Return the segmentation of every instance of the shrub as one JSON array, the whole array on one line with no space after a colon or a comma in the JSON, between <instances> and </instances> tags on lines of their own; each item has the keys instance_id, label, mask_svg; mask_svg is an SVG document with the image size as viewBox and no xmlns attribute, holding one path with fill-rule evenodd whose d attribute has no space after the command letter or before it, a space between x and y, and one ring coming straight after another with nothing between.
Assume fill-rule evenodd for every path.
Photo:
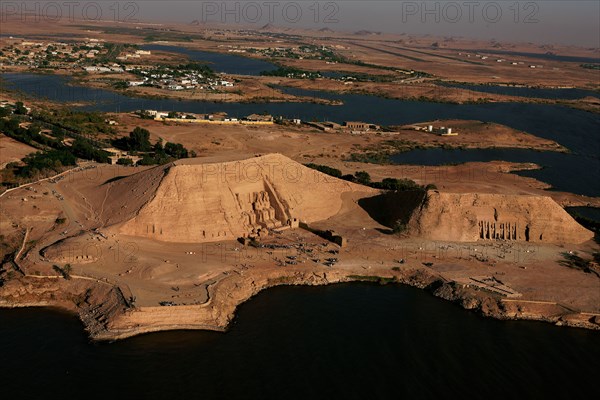
<instances>
[{"instance_id":1,"label":"shrub","mask_svg":"<svg viewBox=\"0 0 600 400\"><path fill-rule=\"evenodd\" d=\"M355 173L356 181L361 184L365 185L369 185L371 182L371 178L369 173L365 171L360 171Z\"/></svg>"},{"instance_id":2,"label":"shrub","mask_svg":"<svg viewBox=\"0 0 600 400\"><path fill-rule=\"evenodd\" d=\"M324 165L320 165L312 163L308 163L310 164L305 164L305 166L318 171L337 178L341 178L342 176L342 172L338 169L330 167Z\"/></svg>"},{"instance_id":3,"label":"shrub","mask_svg":"<svg viewBox=\"0 0 600 400\"><path fill-rule=\"evenodd\" d=\"M16 173L19 175L26 177L30 177L41 171L47 170L56 172L60 171L63 166L76 165L76 157L66 150L51 150L46 152L39 152L31 154L24 158L23 161L26 165Z\"/></svg>"},{"instance_id":4,"label":"shrub","mask_svg":"<svg viewBox=\"0 0 600 400\"><path fill-rule=\"evenodd\" d=\"M27 114L27 110L22 101L21 103L20 101L15 103L15 108L14 113L18 115L25 115Z\"/></svg>"},{"instance_id":5,"label":"shrub","mask_svg":"<svg viewBox=\"0 0 600 400\"><path fill-rule=\"evenodd\" d=\"M121 165L128 166L132 166L133 164L133 160L129 158L119 158L116 163L116 164Z\"/></svg>"},{"instance_id":6,"label":"shrub","mask_svg":"<svg viewBox=\"0 0 600 400\"><path fill-rule=\"evenodd\" d=\"M164 148L165 153L173 157L178 159L183 158L187 158L188 156L188 152L186 148L181 144L177 143L178 144L167 142Z\"/></svg>"},{"instance_id":7,"label":"shrub","mask_svg":"<svg viewBox=\"0 0 600 400\"><path fill-rule=\"evenodd\" d=\"M72 270L72 268L70 264L66 264L64 268L62 268L57 265L53 265L53 270L61 275L66 280L70 280L71 278L70 273Z\"/></svg>"},{"instance_id":8,"label":"shrub","mask_svg":"<svg viewBox=\"0 0 600 400\"><path fill-rule=\"evenodd\" d=\"M394 224L392 229L394 233L396 233L397 234L406 232L408 230L408 226L407 225L404 221L400 220L397 220Z\"/></svg>"}]
</instances>

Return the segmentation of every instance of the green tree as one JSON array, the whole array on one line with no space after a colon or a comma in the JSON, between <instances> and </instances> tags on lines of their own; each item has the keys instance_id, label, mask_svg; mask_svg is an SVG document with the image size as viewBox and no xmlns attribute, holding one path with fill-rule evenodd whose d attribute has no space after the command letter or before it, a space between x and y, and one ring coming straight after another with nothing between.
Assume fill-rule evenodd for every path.
<instances>
[{"instance_id":1,"label":"green tree","mask_svg":"<svg viewBox=\"0 0 600 400\"><path fill-rule=\"evenodd\" d=\"M52 128L52 134L55 138L59 140L63 140L65 136L65 132L61 127L54 125Z\"/></svg>"},{"instance_id":2,"label":"green tree","mask_svg":"<svg viewBox=\"0 0 600 400\"><path fill-rule=\"evenodd\" d=\"M64 273L68 275L72 272L72 266L70 264L66 264L63 269Z\"/></svg>"},{"instance_id":3,"label":"green tree","mask_svg":"<svg viewBox=\"0 0 600 400\"><path fill-rule=\"evenodd\" d=\"M306 167L317 170L318 171L337 178L341 178L342 176L342 172L338 169L323 165L313 164L315 163L308 163L310 164L305 164Z\"/></svg>"},{"instance_id":4,"label":"green tree","mask_svg":"<svg viewBox=\"0 0 600 400\"><path fill-rule=\"evenodd\" d=\"M41 131L41 127L37 124L31 124L27 130L29 135L31 136L35 136L40 134Z\"/></svg>"},{"instance_id":5,"label":"green tree","mask_svg":"<svg viewBox=\"0 0 600 400\"><path fill-rule=\"evenodd\" d=\"M155 144L153 148L154 151L158 153L162 153L164 149L163 146L163 140L164 139L160 138L159 139Z\"/></svg>"},{"instance_id":6,"label":"green tree","mask_svg":"<svg viewBox=\"0 0 600 400\"><path fill-rule=\"evenodd\" d=\"M136 127L130 134L129 147L131 150L138 151L147 151L151 149L151 145L149 140L150 132L144 128Z\"/></svg>"},{"instance_id":7,"label":"green tree","mask_svg":"<svg viewBox=\"0 0 600 400\"><path fill-rule=\"evenodd\" d=\"M20 127L20 123L18 119L16 118L11 118L6 124L4 128L4 129L8 130L12 132L16 131Z\"/></svg>"},{"instance_id":8,"label":"green tree","mask_svg":"<svg viewBox=\"0 0 600 400\"><path fill-rule=\"evenodd\" d=\"M116 163L116 164L121 165L128 166L132 166L133 164L133 160L129 158L119 158Z\"/></svg>"},{"instance_id":9,"label":"green tree","mask_svg":"<svg viewBox=\"0 0 600 400\"><path fill-rule=\"evenodd\" d=\"M182 144L176 143L178 144L167 142L164 148L165 153L173 157L178 159L183 158L187 158L188 156L188 152Z\"/></svg>"},{"instance_id":10,"label":"green tree","mask_svg":"<svg viewBox=\"0 0 600 400\"><path fill-rule=\"evenodd\" d=\"M124 81L118 81L114 83L113 86L116 89L127 89L128 87L128 83Z\"/></svg>"},{"instance_id":11,"label":"green tree","mask_svg":"<svg viewBox=\"0 0 600 400\"><path fill-rule=\"evenodd\" d=\"M365 185L369 185L371 182L371 178L369 173L365 171L360 171L355 173L356 181L361 184Z\"/></svg>"},{"instance_id":12,"label":"green tree","mask_svg":"<svg viewBox=\"0 0 600 400\"><path fill-rule=\"evenodd\" d=\"M18 115L26 115L28 112L23 103L23 102L18 101L20 102L16 102L15 106L15 110L14 113Z\"/></svg>"}]
</instances>

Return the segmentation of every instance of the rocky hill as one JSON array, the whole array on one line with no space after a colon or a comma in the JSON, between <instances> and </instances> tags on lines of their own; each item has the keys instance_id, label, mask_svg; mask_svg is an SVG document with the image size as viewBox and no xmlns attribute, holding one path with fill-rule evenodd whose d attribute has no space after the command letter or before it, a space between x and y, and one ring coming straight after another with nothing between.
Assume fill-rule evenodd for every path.
<instances>
[{"instance_id":1,"label":"rocky hill","mask_svg":"<svg viewBox=\"0 0 600 400\"><path fill-rule=\"evenodd\" d=\"M222 163L204 163L199 159L182 160L169 165L148 170L115 182L104 209L114 210L112 215L107 215L107 225L118 225L119 232L127 235L147 237L166 242L197 243L237 239L243 237L259 236L269 229L283 228L297 225L300 221L309 223L326 219L338 213L342 206L342 194L351 191L377 193L373 189L337 179L308 168L281 155L273 154L245 160Z\"/></svg>"},{"instance_id":2,"label":"rocky hill","mask_svg":"<svg viewBox=\"0 0 600 400\"><path fill-rule=\"evenodd\" d=\"M593 238L594 234L581 226L562 208L549 197L536 196L464 193L443 193L436 191L429 191L420 205L415 209L409 222L409 234L433 240L473 242L481 240L501 240L531 242L562 243L582 243Z\"/></svg>"}]
</instances>

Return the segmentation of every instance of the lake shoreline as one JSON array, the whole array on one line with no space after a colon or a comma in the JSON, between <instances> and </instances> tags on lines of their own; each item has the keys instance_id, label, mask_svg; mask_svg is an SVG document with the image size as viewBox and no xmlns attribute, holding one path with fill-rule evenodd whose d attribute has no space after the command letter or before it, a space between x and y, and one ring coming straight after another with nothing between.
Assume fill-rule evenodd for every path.
<instances>
[{"instance_id":1,"label":"lake shoreline","mask_svg":"<svg viewBox=\"0 0 600 400\"><path fill-rule=\"evenodd\" d=\"M221 332L227 331L235 317L238 307L266 289L278 286L316 286L355 282L365 282L406 285L422 289L436 297L449 301L483 316L503 320L526 320L546 322L556 325L594 330L600 330L600 314L579 312L557 303L531 300L510 299L454 281L446 279L424 268L403 268L396 271L384 270L373 270L367 275L358 275L359 270L325 270L318 272L307 270L281 268L268 270L250 271L244 275L235 275L216 284L207 302L201 305L193 305L154 307L142 307L128 306L124 298L118 299L120 291L110 290L108 297L99 297L103 302L84 303L79 306L67 300L68 294L62 299L25 299L34 296L33 282L28 283L28 292L15 296L3 292L0 308L48 307L60 309L78 315L90 339L95 342L116 341L147 333L177 330L207 330ZM61 286L70 281L60 281ZM0 287L0 292L10 290ZM92 285L86 289L95 290ZM20 278L25 283L28 278ZM106 293L106 287L100 291ZM557 315L557 310L563 310Z\"/></svg>"},{"instance_id":2,"label":"lake shoreline","mask_svg":"<svg viewBox=\"0 0 600 400\"><path fill-rule=\"evenodd\" d=\"M600 113L596 103L590 103L586 98L538 97L534 96L530 97L484 92L457 86L432 84L421 87L415 92L415 87L408 86L409 93L397 93L359 85L355 87L328 87L338 82L323 79L298 81L293 79L272 77L241 75L231 75L240 81L241 89L237 88L234 92L229 91L213 93L205 92L200 96L187 92L181 93L164 89L137 87L123 90L112 87L106 79L110 79L115 74L72 74L64 70L33 70L21 68L5 68L1 74L26 74L59 76L69 79L68 86L79 88L93 88L136 99L182 101L191 101L199 103L230 103L253 104L286 103L310 103L326 105L340 105L344 103L325 98L307 97L291 95L284 90L273 95L273 87L279 86L290 89L302 89L321 92L325 95L360 95L400 101L420 101L438 104L449 104L458 105L508 103L550 105L560 105L596 114ZM435 97L430 96L432 88L439 88L439 90L455 90L455 94L440 95L437 91ZM483 88L511 88L511 86L471 84ZM261 94L257 97L244 92L244 88ZM542 90L559 92L564 89L538 88ZM259 88L247 83L248 80L259 82ZM465 100L466 94L472 95L470 99ZM574 90L587 91L582 88L572 88ZM104 82L93 79L105 78ZM481 93L479 97L473 95L473 93Z\"/></svg>"}]
</instances>

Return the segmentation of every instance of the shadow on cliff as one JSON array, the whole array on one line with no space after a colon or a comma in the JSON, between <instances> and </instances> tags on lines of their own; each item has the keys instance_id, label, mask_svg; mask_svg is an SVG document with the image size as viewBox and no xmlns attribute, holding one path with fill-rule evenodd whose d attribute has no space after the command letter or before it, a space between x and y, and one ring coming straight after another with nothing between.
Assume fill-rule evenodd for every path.
<instances>
[{"instance_id":1,"label":"shadow on cliff","mask_svg":"<svg viewBox=\"0 0 600 400\"><path fill-rule=\"evenodd\" d=\"M368 213L370 217L382 225L391 228L388 230L380 229L381 233L391 234L401 225L407 226L409 221L415 210L419 209L423 203L427 192L423 190L416 190L412 191L405 191L389 192L376 196L359 200L358 205Z\"/></svg>"}]
</instances>

